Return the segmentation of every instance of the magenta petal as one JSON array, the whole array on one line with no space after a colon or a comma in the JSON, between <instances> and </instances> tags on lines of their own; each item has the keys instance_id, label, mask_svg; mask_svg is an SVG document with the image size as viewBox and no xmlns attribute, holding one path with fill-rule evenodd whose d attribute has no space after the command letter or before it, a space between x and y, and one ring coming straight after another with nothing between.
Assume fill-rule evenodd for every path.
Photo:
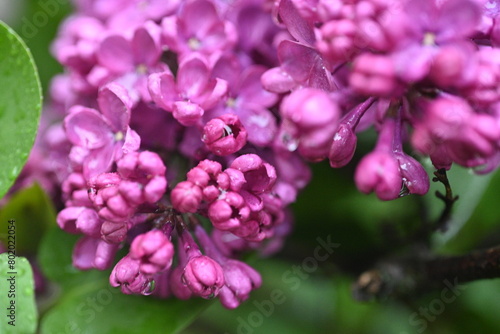
<instances>
[{"instance_id":1,"label":"magenta petal","mask_svg":"<svg viewBox=\"0 0 500 334\"><path fill-rule=\"evenodd\" d=\"M179 16L181 19L179 23L182 27L180 30L185 32L186 36L204 36L210 28L220 20L215 8L211 1L203 0L188 1L181 10Z\"/></svg>"},{"instance_id":2,"label":"magenta petal","mask_svg":"<svg viewBox=\"0 0 500 334\"><path fill-rule=\"evenodd\" d=\"M441 8L439 8L440 16L437 24L439 27L439 31L436 37L437 42L440 42L468 37L473 34L480 21L482 13L477 1L463 0L448 0L443 2Z\"/></svg>"},{"instance_id":3,"label":"magenta petal","mask_svg":"<svg viewBox=\"0 0 500 334\"><path fill-rule=\"evenodd\" d=\"M129 41L128 41L123 37L119 35L114 35L106 38L102 41L100 47L97 51L97 57L100 64L112 71L122 73L131 70L134 66L134 62L132 48Z\"/></svg>"},{"instance_id":4,"label":"magenta petal","mask_svg":"<svg viewBox=\"0 0 500 334\"><path fill-rule=\"evenodd\" d=\"M130 121L130 108L132 107L133 103L126 89L121 85L114 83L110 83L102 88L99 92L98 97L98 104L103 115L108 119L112 126L114 132L125 131Z\"/></svg>"},{"instance_id":5,"label":"magenta petal","mask_svg":"<svg viewBox=\"0 0 500 334\"><path fill-rule=\"evenodd\" d=\"M164 109L168 111L172 111L173 107L173 102L178 100L179 96L174 77L170 72L162 72L160 73L155 73L151 74L148 78L148 85L149 91L153 100L159 107Z\"/></svg>"},{"instance_id":6,"label":"magenta petal","mask_svg":"<svg viewBox=\"0 0 500 334\"><path fill-rule=\"evenodd\" d=\"M150 33L154 33L154 31L149 31L146 27L141 27L136 30L132 42L132 50L134 55L135 63L150 66L155 64L159 59L161 55L161 48L158 42L153 37ZM151 30L158 27L155 27L153 23L152 25L149 26Z\"/></svg>"},{"instance_id":7,"label":"magenta petal","mask_svg":"<svg viewBox=\"0 0 500 334\"><path fill-rule=\"evenodd\" d=\"M200 106L204 109L208 109L212 108L217 105L228 92L228 83L224 80L217 78L215 80L211 80L211 87L205 93L202 98L198 99L193 99L193 101L199 102Z\"/></svg>"},{"instance_id":8,"label":"magenta petal","mask_svg":"<svg viewBox=\"0 0 500 334\"><path fill-rule=\"evenodd\" d=\"M125 139L122 148L123 154L125 154L136 151L139 149L141 141L140 137L137 133L137 132L128 127L125 135Z\"/></svg>"},{"instance_id":9,"label":"magenta petal","mask_svg":"<svg viewBox=\"0 0 500 334\"><path fill-rule=\"evenodd\" d=\"M243 198L248 206L252 211L257 212L263 209L264 204L261 197L257 195L255 195L247 191L243 190L239 192Z\"/></svg>"},{"instance_id":10,"label":"magenta petal","mask_svg":"<svg viewBox=\"0 0 500 334\"><path fill-rule=\"evenodd\" d=\"M74 145L83 147L87 149L94 149L102 147L112 140L112 134L110 126L105 120L100 113L95 110L79 106L72 107L69 112L64 121L64 125L68 139Z\"/></svg>"},{"instance_id":11,"label":"magenta petal","mask_svg":"<svg viewBox=\"0 0 500 334\"><path fill-rule=\"evenodd\" d=\"M291 76L295 81L313 88L318 88L327 91L331 90L332 85L330 75L326 68L320 55L316 50L305 45L287 40L284 40L278 47L278 56L281 62L281 68Z\"/></svg>"},{"instance_id":12,"label":"magenta petal","mask_svg":"<svg viewBox=\"0 0 500 334\"><path fill-rule=\"evenodd\" d=\"M284 70L280 67L275 67L277 68L272 68L263 73L261 80L263 87L268 90L275 93L284 93L288 92L298 85L291 76Z\"/></svg>"},{"instance_id":13,"label":"magenta petal","mask_svg":"<svg viewBox=\"0 0 500 334\"><path fill-rule=\"evenodd\" d=\"M208 65L201 58L197 56L192 57L187 59L180 64L177 76L177 84L178 88L185 96L185 98L192 98L202 94L207 86L209 71Z\"/></svg>"},{"instance_id":14,"label":"magenta petal","mask_svg":"<svg viewBox=\"0 0 500 334\"><path fill-rule=\"evenodd\" d=\"M191 126L196 124L200 120L204 113L204 111L199 105L189 102L183 101L179 101L174 103L173 114L174 118L180 123L185 126Z\"/></svg>"},{"instance_id":15,"label":"magenta petal","mask_svg":"<svg viewBox=\"0 0 500 334\"><path fill-rule=\"evenodd\" d=\"M264 67L257 66L253 66L245 70L241 75L241 88L237 98L244 101L247 103L254 103L260 106L265 107L270 107L274 105L278 99L278 96L264 89L261 80L262 75L265 71Z\"/></svg>"},{"instance_id":16,"label":"magenta petal","mask_svg":"<svg viewBox=\"0 0 500 334\"><path fill-rule=\"evenodd\" d=\"M98 149L92 150L85 159L84 167L83 173L86 179L90 179L90 178L109 171L114 159L114 144L111 140L107 145L102 147Z\"/></svg>"},{"instance_id":17,"label":"magenta petal","mask_svg":"<svg viewBox=\"0 0 500 334\"><path fill-rule=\"evenodd\" d=\"M292 0L281 0L279 7L279 13L280 17L283 21L287 27L291 35L300 42L306 44L310 45L314 45L315 41L315 38L312 24L306 21L300 14L293 4Z\"/></svg>"},{"instance_id":18,"label":"magenta petal","mask_svg":"<svg viewBox=\"0 0 500 334\"><path fill-rule=\"evenodd\" d=\"M99 240L97 247L95 256L94 261L94 267L99 270L105 270L111 267L115 256L120 247L120 244L114 244L108 243L103 240Z\"/></svg>"},{"instance_id":19,"label":"magenta petal","mask_svg":"<svg viewBox=\"0 0 500 334\"><path fill-rule=\"evenodd\" d=\"M79 239L74 248L72 258L73 266L81 270L88 270L94 268L94 261L96 252L100 239L89 237L84 237Z\"/></svg>"}]
</instances>

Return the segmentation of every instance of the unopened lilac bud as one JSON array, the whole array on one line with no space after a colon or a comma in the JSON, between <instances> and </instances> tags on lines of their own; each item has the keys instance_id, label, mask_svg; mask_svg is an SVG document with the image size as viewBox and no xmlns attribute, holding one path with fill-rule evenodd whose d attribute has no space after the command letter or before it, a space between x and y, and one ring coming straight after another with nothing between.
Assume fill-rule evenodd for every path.
<instances>
[{"instance_id":1,"label":"unopened lilac bud","mask_svg":"<svg viewBox=\"0 0 500 334\"><path fill-rule=\"evenodd\" d=\"M120 287L122 292L126 294L139 294L148 295L152 293L154 289L154 282L140 272L140 261L132 259L128 254L117 263L112 272L109 280L112 287Z\"/></svg>"},{"instance_id":2,"label":"unopened lilac bud","mask_svg":"<svg viewBox=\"0 0 500 334\"><path fill-rule=\"evenodd\" d=\"M425 170L421 164L413 158L403 153L395 155L399 163L400 174L402 178L403 183L407 190L409 194L414 194L423 195L427 193L429 189L430 185L429 178Z\"/></svg>"},{"instance_id":3,"label":"unopened lilac bud","mask_svg":"<svg viewBox=\"0 0 500 334\"><path fill-rule=\"evenodd\" d=\"M260 274L248 265L240 261L234 260L228 260L223 264L225 282L225 286L220 290L219 298L223 306L229 309L234 309L242 302L248 299L251 291L260 287L262 283L262 280Z\"/></svg>"},{"instance_id":4,"label":"unopened lilac bud","mask_svg":"<svg viewBox=\"0 0 500 334\"><path fill-rule=\"evenodd\" d=\"M84 211L91 209L84 207L67 207L60 212L57 216L57 223L61 229L69 233L75 234L79 233L76 223Z\"/></svg>"},{"instance_id":5,"label":"unopened lilac bud","mask_svg":"<svg viewBox=\"0 0 500 334\"><path fill-rule=\"evenodd\" d=\"M126 222L117 222L105 221L101 227L101 233L103 240L112 243L119 243L125 240L128 230Z\"/></svg>"},{"instance_id":6,"label":"unopened lilac bud","mask_svg":"<svg viewBox=\"0 0 500 334\"><path fill-rule=\"evenodd\" d=\"M356 169L354 178L357 188L362 192L367 194L373 192L382 200L390 200L398 198L402 187L402 182L399 170L398 162L390 152L379 151L375 151L363 157Z\"/></svg>"},{"instance_id":7,"label":"unopened lilac bud","mask_svg":"<svg viewBox=\"0 0 500 334\"><path fill-rule=\"evenodd\" d=\"M208 212L208 216L212 223L217 229L226 230L230 230L239 226L243 221L247 220L250 213L250 211L244 199L240 194L233 192L227 192L224 197L213 202L209 207Z\"/></svg>"},{"instance_id":8,"label":"unopened lilac bud","mask_svg":"<svg viewBox=\"0 0 500 334\"><path fill-rule=\"evenodd\" d=\"M354 155L357 143L357 137L352 128L345 124L341 124L333 138L332 144L330 148L329 156L330 166L334 168L339 168L344 166L348 164L351 160Z\"/></svg>"},{"instance_id":9,"label":"unopened lilac bud","mask_svg":"<svg viewBox=\"0 0 500 334\"><path fill-rule=\"evenodd\" d=\"M224 273L220 265L215 261L209 257L204 255L201 255L190 258L184 270L183 280L193 293L206 299L216 297L220 290L224 285Z\"/></svg>"},{"instance_id":10,"label":"unopened lilac bud","mask_svg":"<svg viewBox=\"0 0 500 334\"><path fill-rule=\"evenodd\" d=\"M186 213L189 212L196 213L200 205L203 196L202 189L198 186L189 181L184 181L177 184L171 193L171 198L172 204L177 211Z\"/></svg>"},{"instance_id":11,"label":"unopened lilac bud","mask_svg":"<svg viewBox=\"0 0 500 334\"><path fill-rule=\"evenodd\" d=\"M244 175L247 183L246 188L250 191L258 194L270 190L273 186L277 177L275 168L271 165L264 162L257 154L246 154L237 158L232 162L230 167L241 171Z\"/></svg>"},{"instance_id":12,"label":"unopened lilac bud","mask_svg":"<svg viewBox=\"0 0 500 334\"><path fill-rule=\"evenodd\" d=\"M165 270L169 268L172 263L174 253L173 244L163 232L159 230L153 230L136 237L133 241L130 248L130 257L133 259L140 260L140 271L145 274L152 275Z\"/></svg>"},{"instance_id":13,"label":"unopened lilac bud","mask_svg":"<svg viewBox=\"0 0 500 334\"><path fill-rule=\"evenodd\" d=\"M230 190L238 192L239 191L240 191L246 182L244 174L241 171L234 168L228 168L224 170L224 174L228 175L229 179L229 186Z\"/></svg>"},{"instance_id":14,"label":"unopened lilac bud","mask_svg":"<svg viewBox=\"0 0 500 334\"><path fill-rule=\"evenodd\" d=\"M209 121L204 127L202 140L207 146L210 151L217 155L224 156L237 152L246 144L247 138L247 132L237 116L233 114L225 114Z\"/></svg>"},{"instance_id":15,"label":"unopened lilac bud","mask_svg":"<svg viewBox=\"0 0 500 334\"><path fill-rule=\"evenodd\" d=\"M352 72L349 78L349 84L354 90L364 95L385 97L398 96L403 92L403 86L399 83L395 71L394 62L390 57L368 53L364 53L356 58Z\"/></svg>"},{"instance_id":16,"label":"unopened lilac bud","mask_svg":"<svg viewBox=\"0 0 500 334\"><path fill-rule=\"evenodd\" d=\"M335 123L339 120L340 113L336 104L333 102L328 93L322 90L314 88L303 88L293 92L283 100L280 110L283 116L291 121L300 128L305 130L321 128L329 124Z\"/></svg>"}]
</instances>

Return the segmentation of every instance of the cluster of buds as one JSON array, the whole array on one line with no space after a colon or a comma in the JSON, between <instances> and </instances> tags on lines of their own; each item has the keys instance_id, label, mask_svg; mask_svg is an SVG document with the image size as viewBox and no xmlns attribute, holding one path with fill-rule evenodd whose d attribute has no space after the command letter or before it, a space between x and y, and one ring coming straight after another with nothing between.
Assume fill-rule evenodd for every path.
<instances>
[{"instance_id":1,"label":"cluster of buds","mask_svg":"<svg viewBox=\"0 0 500 334\"><path fill-rule=\"evenodd\" d=\"M405 141L410 142L415 153L429 156L435 167L449 169L453 163L472 168L481 173L493 171L500 163L500 128L499 115L500 89L498 35L498 3L484 0L411 1L379 0L329 1L325 0L282 0L275 3L274 12L278 21L288 30L290 38L282 41L277 48L280 65L265 72L262 77L263 84L269 91L287 94L280 106L281 123L278 140L282 147L298 152L309 161L328 159L333 168L346 166L353 157L357 141L356 133L373 126L380 134L373 152L362 158L356 169L355 182L361 192L375 192L380 199L389 200L408 194L425 194L429 187L429 180L421 165L401 149Z\"/></svg>"}]
</instances>

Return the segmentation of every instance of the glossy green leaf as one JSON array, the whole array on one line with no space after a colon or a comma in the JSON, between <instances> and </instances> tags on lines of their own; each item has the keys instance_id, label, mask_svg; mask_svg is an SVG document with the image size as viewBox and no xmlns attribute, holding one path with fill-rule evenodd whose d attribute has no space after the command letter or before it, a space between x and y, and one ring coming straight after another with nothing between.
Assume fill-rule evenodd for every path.
<instances>
[{"instance_id":1,"label":"glossy green leaf","mask_svg":"<svg viewBox=\"0 0 500 334\"><path fill-rule=\"evenodd\" d=\"M26 161L34 141L39 121L42 102L40 83L35 65L32 56L24 43L16 33L0 21L0 145L0 160L2 164L0 171L0 198L6 193L17 177Z\"/></svg>"},{"instance_id":2,"label":"glossy green leaf","mask_svg":"<svg viewBox=\"0 0 500 334\"><path fill-rule=\"evenodd\" d=\"M109 285L107 277L103 276L100 280L88 281L64 294L59 302L42 318L41 334L55 333L108 334L162 333L166 334L178 332L190 323L197 314L207 306L209 302L202 300L192 300L184 301L172 298L163 300L151 297L123 295L118 288L113 288Z\"/></svg>"},{"instance_id":3,"label":"glossy green leaf","mask_svg":"<svg viewBox=\"0 0 500 334\"><path fill-rule=\"evenodd\" d=\"M22 254L34 254L37 250L42 235L48 227L55 224L55 212L52 202L38 184L35 184L30 187L23 189L12 196L7 204L0 209L0 222L6 222L11 219L15 220L16 224L17 250ZM0 224L0 238L5 244L7 233L7 224Z\"/></svg>"},{"instance_id":4,"label":"glossy green leaf","mask_svg":"<svg viewBox=\"0 0 500 334\"><path fill-rule=\"evenodd\" d=\"M7 252L0 255L0 306L2 311L0 321L0 333L10 334L11 333L15 334L22 333L24 334L35 333L37 325L37 312L35 300L33 275L31 266L27 259L22 257L18 257L12 258Z\"/></svg>"}]
</instances>

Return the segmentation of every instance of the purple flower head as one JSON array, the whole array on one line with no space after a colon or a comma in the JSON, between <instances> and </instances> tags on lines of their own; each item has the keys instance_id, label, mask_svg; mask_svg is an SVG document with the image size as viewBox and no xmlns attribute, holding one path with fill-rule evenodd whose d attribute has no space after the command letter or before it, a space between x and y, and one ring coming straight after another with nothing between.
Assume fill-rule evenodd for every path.
<instances>
[{"instance_id":1,"label":"purple flower head","mask_svg":"<svg viewBox=\"0 0 500 334\"><path fill-rule=\"evenodd\" d=\"M115 287L119 286L124 294L139 294L148 295L152 293L154 289L154 281L153 281L145 275L140 272L140 261L132 259L128 254L120 260L115 266L111 274L109 279L111 286Z\"/></svg>"},{"instance_id":2,"label":"purple flower head","mask_svg":"<svg viewBox=\"0 0 500 334\"><path fill-rule=\"evenodd\" d=\"M202 140L214 154L222 156L232 154L237 152L246 144L247 132L237 116L233 114L225 114L213 119L206 124L203 130L203 135Z\"/></svg>"},{"instance_id":3,"label":"purple flower head","mask_svg":"<svg viewBox=\"0 0 500 334\"><path fill-rule=\"evenodd\" d=\"M136 132L129 128L131 101L126 90L121 85L111 83L102 88L99 93L98 101L101 113L96 110L79 106L72 107L69 112L64 121L67 136L69 140L73 145L86 149L89 153L83 160L83 174L88 179L93 176L109 171L113 162L118 159L125 153L131 152L137 150L140 144L140 139Z\"/></svg>"},{"instance_id":4,"label":"purple flower head","mask_svg":"<svg viewBox=\"0 0 500 334\"><path fill-rule=\"evenodd\" d=\"M420 152L431 155L431 158L436 157L436 152L444 153L449 159L466 167L477 167L486 163L488 159L496 153L500 136L500 128L494 117L486 114L476 114L469 104L461 98L448 95L444 95L430 101L425 99L419 102L423 112L423 117L415 126L415 130L412 136L412 144Z\"/></svg>"},{"instance_id":5,"label":"purple flower head","mask_svg":"<svg viewBox=\"0 0 500 334\"><path fill-rule=\"evenodd\" d=\"M91 83L96 86L100 86L114 79L121 84L127 87L135 103L141 98L146 101L151 100L147 87L147 78L148 74L167 70L167 67L159 62L162 51L160 43L160 28L154 23L149 21L135 30L132 37L128 38L122 31L111 34L102 40L96 53L98 64L89 74L88 78Z\"/></svg>"},{"instance_id":6,"label":"purple flower head","mask_svg":"<svg viewBox=\"0 0 500 334\"><path fill-rule=\"evenodd\" d=\"M168 47L181 55L182 57L193 52L199 52L208 55L231 49L234 45L237 39L237 34L234 25L230 22L222 19L213 3L207 0L187 0L181 7L177 15L166 17L162 20L162 31L163 41Z\"/></svg>"},{"instance_id":7,"label":"purple flower head","mask_svg":"<svg viewBox=\"0 0 500 334\"><path fill-rule=\"evenodd\" d=\"M159 107L171 112L176 120L178 120L182 125L189 126L197 124L203 115L206 109L214 107L227 92L227 83L223 80L211 77L211 70L208 63L204 58L197 54L192 54L180 63L176 78L169 72L154 73L149 76L148 87L153 100Z\"/></svg>"},{"instance_id":8,"label":"purple flower head","mask_svg":"<svg viewBox=\"0 0 500 334\"><path fill-rule=\"evenodd\" d=\"M75 267L81 270L88 270L94 268L101 270L104 270L110 268L112 264L116 253L119 249L119 244L112 244L98 238L96 238L85 236L80 239L76 244L73 253L72 260Z\"/></svg>"},{"instance_id":9,"label":"purple flower head","mask_svg":"<svg viewBox=\"0 0 500 334\"><path fill-rule=\"evenodd\" d=\"M102 36L102 33L105 29L103 25L98 19L88 16L72 16L65 21L60 29L60 33L51 47L51 51L59 62L77 73L86 74L96 64L95 54Z\"/></svg>"},{"instance_id":10,"label":"purple flower head","mask_svg":"<svg viewBox=\"0 0 500 334\"><path fill-rule=\"evenodd\" d=\"M225 104L220 104L212 111L207 114L207 118L215 115L219 116L228 113L233 113L237 115L246 130L248 134L248 141L258 146L266 146L270 144L276 132L276 118L268 108L272 107L277 101L278 96L264 89L261 82L261 77L267 68L261 66L253 65L245 68L242 60L234 55L226 55L219 58L214 66L213 75L228 82L228 92Z\"/></svg>"},{"instance_id":11,"label":"purple flower head","mask_svg":"<svg viewBox=\"0 0 500 334\"><path fill-rule=\"evenodd\" d=\"M164 232L157 230L153 230L136 237L133 241L130 248L130 257L136 260L140 260L140 272L146 275L152 275L168 269L172 263L174 252L174 248L172 243Z\"/></svg>"},{"instance_id":12,"label":"purple flower head","mask_svg":"<svg viewBox=\"0 0 500 334\"><path fill-rule=\"evenodd\" d=\"M57 222L60 228L70 233L82 233L88 236L98 238L100 235L102 221L95 210L91 208L85 207L67 207L60 212L57 217Z\"/></svg>"}]
</instances>

